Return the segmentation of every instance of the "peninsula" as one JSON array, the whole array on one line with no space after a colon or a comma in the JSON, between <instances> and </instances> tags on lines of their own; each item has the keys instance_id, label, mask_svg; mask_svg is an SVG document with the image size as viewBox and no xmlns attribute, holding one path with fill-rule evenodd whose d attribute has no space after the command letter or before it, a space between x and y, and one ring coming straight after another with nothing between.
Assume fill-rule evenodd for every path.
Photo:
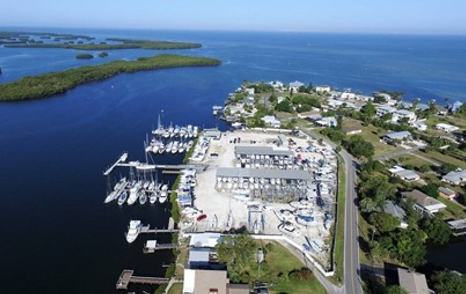
<instances>
[{"instance_id":1,"label":"peninsula","mask_svg":"<svg viewBox=\"0 0 466 294\"><path fill-rule=\"evenodd\" d=\"M54 72L23 78L17 81L0 85L0 102L13 101L20 101L44 98L63 93L80 85L91 82L107 79L121 73L131 73L139 71L155 70L171 68L184 67L217 66L221 64L219 60L210 58L174 55L163 54L152 57L137 58L137 60L129 61L120 60L93 66L86 66L70 69L60 72Z\"/></svg>"}]
</instances>

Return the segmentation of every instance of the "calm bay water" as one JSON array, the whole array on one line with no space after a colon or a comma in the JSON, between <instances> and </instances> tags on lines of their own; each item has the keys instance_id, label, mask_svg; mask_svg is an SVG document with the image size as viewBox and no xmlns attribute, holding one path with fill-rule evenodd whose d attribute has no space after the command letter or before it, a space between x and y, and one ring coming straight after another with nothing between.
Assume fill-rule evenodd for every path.
<instances>
[{"instance_id":1,"label":"calm bay water","mask_svg":"<svg viewBox=\"0 0 466 294\"><path fill-rule=\"evenodd\" d=\"M466 100L466 37L337 35L278 33L250 33L65 30L71 32L107 37L152 38L202 42L205 47L193 50L161 52L215 56L224 62L222 66L215 68L178 69L121 75L102 82L85 85L55 98L22 103L0 104L0 176L2 209L0 215L2 263L2 293L58 293L112 293L119 273L123 268L132 268L141 274L162 275L161 265L170 261L169 253L142 256L143 237L129 246L123 237L129 219L138 218L153 225L162 226L167 224L168 206L122 208L103 204L106 184L101 172L124 151L129 151L132 159L143 159L143 142L145 135L156 123L157 114L163 109L165 120L180 124L192 123L204 127L222 126L211 116L211 105L222 103L226 96L244 80L281 80L287 82L295 80L355 89L368 93L380 89L401 90L410 98ZM123 58L132 59L161 53L148 50L127 50L111 51L109 58L86 61L74 59L77 51L57 49L22 49L0 48L0 66L4 72L0 77L0 84L29 75ZM441 265L446 251L436 251L432 260ZM453 264L456 269L466 272L466 263ZM55 32L64 31L57 29L42 29Z\"/></svg>"}]
</instances>

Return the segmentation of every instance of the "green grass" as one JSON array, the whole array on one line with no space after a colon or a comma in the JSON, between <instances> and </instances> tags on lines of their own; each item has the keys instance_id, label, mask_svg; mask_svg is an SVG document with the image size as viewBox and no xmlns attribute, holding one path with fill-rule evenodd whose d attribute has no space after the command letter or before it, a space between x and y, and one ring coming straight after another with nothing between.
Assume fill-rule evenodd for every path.
<instances>
[{"instance_id":1,"label":"green grass","mask_svg":"<svg viewBox=\"0 0 466 294\"><path fill-rule=\"evenodd\" d=\"M437 151L436 151L431 150L424 153L424 152L419 154L421 154L436 161L438 161L444 163L449 163L462 168L465 169L466 167L466 162L452 157L441 153Z\"/></svg>"},{"instance_id":2,"label":"green grass","mask_svg":"<svg viewBox=\"0 0 466 294\"><path fill-rule=\"evenodd\" d=\"M452 215L449 216L451 216L456 219L462 219L466 218L466 214L463 208L457 204L449 200L439 196L437 199L438 200L443 203L447 206L446 210ZM447 215L444 215L445 218L451 218Z\"/></svg>"},{"instance_id":3,"label":"green grass","mask_svg":"<svg viewBox=\"0 0 466 294\"><path fill-rule=\"evenodd\" d=\"M345 205L345 180L346 176L345 171L345 166L342 158L339 155L338 176L337 213L337 221L336 226L334 251L335 273L335 281L339 284L343 282L344 266L344 227Z\"/></svg>"},{"instance_id":4,"label":"green grass","mask_svg":"<svg viewBox=\"0 0 466 294\"><path fill-rule=\"evenodd\" d=\"M274 285L271 289L273 293L326 293L324 288L313 275L309 280L303 281L291 279L286 274L294 270L300 269L305 266L301 261L286 249L286 248L275 242L271 242L272 245L266 255L265 261L268 265L269 271L269 275L277 276L281 273L285 273Z\"/></svg>"},{"instance_id":5,"label":"green grass","mask_svg":"<svg viewBox=\"0 0 466 294\"><path fill-rule=\"evenodd\" d=\"M381 137L387 132L385 131L379 131L375 126L371 125L366 126L362 125L359 121L345 117L343 121L343 127L356 126L361 128L362 132L360 135L367 141L371 143L374 146L375 156L379 156L399 150L399 148L380 142Z\"/></svg>"},{"instance_id":6,"label":"green grass","mask_svg":"<svg viewBox=\"0 0 466 294\"><path fill-rule=\"evenodd\" d=\"M169 288L168 294L182 294L183 286L183 284L181 283L175 283L173 284L172 285L170 289Z\"/></svg>"},{"instance_id":7,"label":"green grass","mask_svg":"<svg viewBox=\"0 0 466 294\"><path fill-rule=\"evenodd\" d=\"M80 85L88 83L107 79L122 73L131 73L141 71L156 70L181 67L218 66L221 62L215 59L200 57L173 55L159 55L152 57L146 57L131 61L127 61L121 60L93 66L86 66L70 69L60 72L53 72L30 77L26 77L16 81L0 85L0 101L15 101L36 99L48 97L63 93Z\"/></svg>"}]
</instances>

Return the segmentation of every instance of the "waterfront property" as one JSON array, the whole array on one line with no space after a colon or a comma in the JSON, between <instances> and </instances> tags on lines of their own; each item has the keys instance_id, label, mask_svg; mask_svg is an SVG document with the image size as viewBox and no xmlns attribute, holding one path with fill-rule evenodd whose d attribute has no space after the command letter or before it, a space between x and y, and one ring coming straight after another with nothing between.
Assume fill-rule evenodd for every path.
<instances>
[{"instance_id":1,"label":"waterfront property","mask_svg":"<svg viewBox=\"0 0 466 294\"><path fill-rule=\"evenodd\" d=\"M452 185L460 185L466 183L466 170L459 170L457 171L452 171L442 177L442 181L443 181Z\"/></svg>"},{"instance_id":2,"label":"waterfront property","mask_svg":"<svg viewBox=\"0 0 466 294\"><path fill-rule=\"evenodd\" d=\"M414 207L420 211L428 215L433 215L446 208L447 206L434 198L429 196L418 190L415 190L407 192L402 192L403 197L408 198L414 201Z\"/></svg>"}]
</instances>

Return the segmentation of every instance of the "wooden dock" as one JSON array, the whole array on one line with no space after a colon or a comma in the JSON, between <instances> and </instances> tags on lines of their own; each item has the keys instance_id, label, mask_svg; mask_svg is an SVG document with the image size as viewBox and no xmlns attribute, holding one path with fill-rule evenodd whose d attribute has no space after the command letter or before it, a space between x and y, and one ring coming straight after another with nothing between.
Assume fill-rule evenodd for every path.
<instances>
[{"instance_id":1,"label":"wooden dock","mask_svg":"<svg viewBox=\"0 0 466 294\"><path fill-rule=\"evenodd\" d=\"M157 285L166 284L169 282L169 278L149 277L139 276L135 276L133 270L123 270L119 277L119 278L116 284L116 289L119 290L127 290L130 283L137 284L144 284Z\"/></svg>"},{"instance_id":2,"label":"wooden dock","mask_svg":"<svg viewBox=\"0 0 466 294\"><path fill-rule=\"evenodd\" d=\"M168 250L176 248L176 245L172 243L168 243L164 244L157 244L155 248L143 248L143 253L147 254L151 253L155 253L156 251L163 250Z\"/></svg>"}]
</instances>

